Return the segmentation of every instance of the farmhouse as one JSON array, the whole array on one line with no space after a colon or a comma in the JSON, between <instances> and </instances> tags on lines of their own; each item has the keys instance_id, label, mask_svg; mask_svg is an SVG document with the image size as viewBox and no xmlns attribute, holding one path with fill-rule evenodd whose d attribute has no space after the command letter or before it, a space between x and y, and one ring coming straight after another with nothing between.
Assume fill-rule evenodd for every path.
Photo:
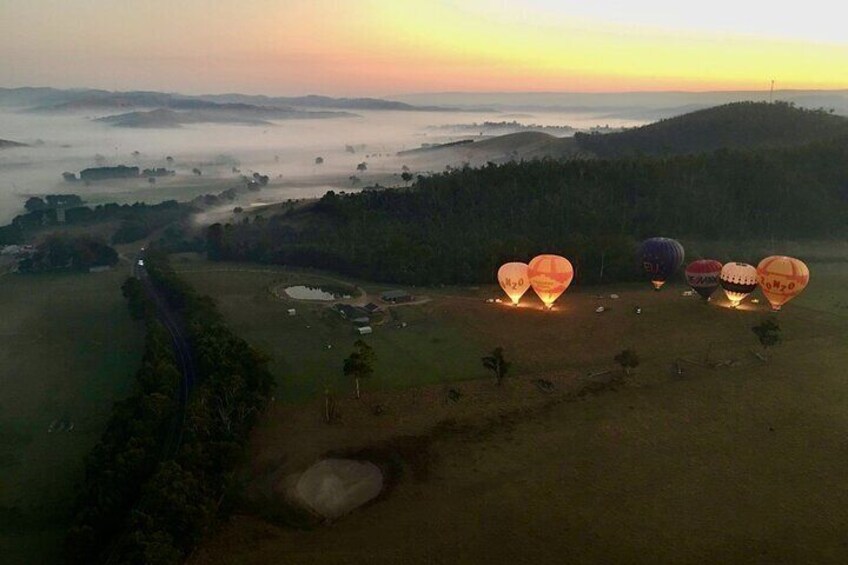
<instances>
[{"instance_id":1,"label":"farmhouse","mask_svg":"<svg viewBox=\"0 0 848 565\"><path fill-rule=\"evenodd\" d=\"M382 311L382 308L378 305L374 303L368 303L363 307L369 314L374 315L372 314L378 313Z\"/></svg>"},{"instance_id":2,"label":"farmhouse","mask_svg":"<svg viewBox=\"0 0 848 565\"><path fill-rule=\"evenodd\" d=\"M414 300L414 296L405 291L401 290L391 290L381 293L381 299L385 302L395 304L399 303L408 302Z\"/></svg>"}]
</instances>

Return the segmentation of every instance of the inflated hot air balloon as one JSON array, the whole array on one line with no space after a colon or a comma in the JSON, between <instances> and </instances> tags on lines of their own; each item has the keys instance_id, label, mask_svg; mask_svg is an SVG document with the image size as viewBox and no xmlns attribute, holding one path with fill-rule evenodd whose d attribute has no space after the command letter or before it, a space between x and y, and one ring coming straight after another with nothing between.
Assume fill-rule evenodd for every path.
<instances>
[{"instance_id":1,"label":"inflated hot air balloon","mask_svg":"<svg viewBox=\"0 0 848 565\"><path fill-rule=\"evenodd\" d=\"M663 285L682 265L685 256L683 247L677 240L661 237L646 239L640 246L640 258L643 271L649 276L655 290L659 290Z\"/></svg>"},{"instance_id":2,"label":"inflated hot air balloon","mask_svg":"<svg viewBox=\"0 0 848 565\"><path fill-rule=\"evenodd\" d=\"M530 284L545 306L550 309L559 296L569 287L574 275L573 266L566 258L555 255L538 255L530 261L528 269L528 276Z\"/></svg>"},{"instance_id":3,"label":"inflated hot air balloon","mask_svg":"<svg viewBox=\"0 0 848 565\"><path fill-rule=\"evenodd\" d=\"M735 262L731 262L724 265L721 270L720 279L720 284L731 303L734 308L738 306L740 302L756 289L758 283L757 270L752 266L746 263Z\"/></svg>"},{"instance_id":4,"label":"inflated hot air balloon","mask_svg":"<svg viewBox=\"0 0 848 565\"><path fill-rule=\"evenodd\" d=\"M718 261L710 259L701 259L692 262L685 268L685 275L687 282L692 288L695 291L707 301L719 286L719 279L723 265Z\"/></svg>"},{"instance_id":5,"label":"inflated hot air balloon","mask_svg":"<svg viewBox=\"0 0 848 565\"><path fill-rule=\"evenodd\" d=\"M758 282L764 295L771 305L773 310L780 310L783 305L802 292L809 282L810 273L806 264L797 259L785 256L771 256L762 260L757 267Z\"/></svg>"},{"instance_id":6,"label":"inflated hot air balloon","mask_svg":"<svg viewBox=\"0 0 848 565\"><path fill-rule=\"evenodd\" d=\"M520 299L530 286L528 274L528 265L520 262L510 262L501 266L497 274L498 281L501 287L507 295L512 301L514 305L518 304Z\"/></svg>"}]
</instances>

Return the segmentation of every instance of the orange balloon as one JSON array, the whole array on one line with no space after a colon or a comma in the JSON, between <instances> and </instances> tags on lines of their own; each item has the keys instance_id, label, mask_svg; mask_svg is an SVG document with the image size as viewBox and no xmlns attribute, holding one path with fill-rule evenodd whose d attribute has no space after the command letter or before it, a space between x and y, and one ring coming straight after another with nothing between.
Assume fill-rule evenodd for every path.
<instances>
[{"instance_id":1,"label":"orange balloon","mask_svg":"<svg viewBox=\"0 0 848 565\"><path fill-rule=\"evenodd\" d=\"M528 265L520 262L510 262L501 266L497 274L498 281L501 287L516 306L520 299L528 289L530 285L528 274Z\"/></svg>"},{"instance_id":2,"label":"orange balloon","mask_svg":"<svg viewBox=\"0 0 848 565\"><path fill-rule=\"evenodd\" d=\"M557 299L568 287L572 281L574 274L573 266L566 258L555 255L539 255L531 260L528 270L528 275L531 286L547 308L551 308L553 304Z\"/></svg>"},{"instance_id":3,"label":"orange balloon","mask_svg":"<svg viewBox=\"0 0 848 565\"><path fill-rule=\"evenodd\" d=\"M757 267L758 282L764 295L774 310L780 310L782 306L802 292L808 284L810 275L809 270L805 263L795 258L784 256L771 256L762 260Z\"/></svg>"}]
</instances>

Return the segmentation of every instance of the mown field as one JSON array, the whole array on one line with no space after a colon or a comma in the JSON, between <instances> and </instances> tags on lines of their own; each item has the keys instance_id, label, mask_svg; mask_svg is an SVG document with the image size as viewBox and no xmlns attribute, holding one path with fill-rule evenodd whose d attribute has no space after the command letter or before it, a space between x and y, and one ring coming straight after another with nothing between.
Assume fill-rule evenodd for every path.
<instances>
[{"instance_id":1,"label":"mown field","mask_svg":"<svg viewBox=\"0 0 848 565\"><path fill-rule=\"evenodd\" d=\"M811 263L812 281L806 293L777 314L785 340L762 361L753 354L761 350L750 328L769 314L762 302L731 311L719 296L710 305L682 295L683 286L671 284L657 294L641 284L570 290L555 312L486 303L498 293L493 287L426 290L432 301L400 311L411 320L405 329L378 328L370 339L380 351L377 372L362 405L346 399L341 423L328 427L320 424L320 400L277 405L261 422L243 473L257 482L324 453L351 452L418 437L429 469L423 477L406 473L386 498L330 526L298 531L245 508L194 555L193 563L397 563L702 562L747 563L846 562L848 547L839 533L848 527L848 491L844 484L844 430L848 424L848 294L848 265L838 256ZM190 280L217 298L229 319L268 345L294 339L271 312L276 299L266 291L281 275L274 273L213 274L197 273ZM593 373L615 367L611 357L625 347L636 349L643 362L622 388L581 398L552 401L540 408L510 411L510 399L537 393L528 379ZM307 360L323 351L302 337L290 353L272 349L283 401L302 363L311 363L309 372L341 373L339 359ZM492 381L460 382L468 378L486 378L478 357L499 344L514 363L514 380L499 393ZM442 382L442 378L466 395L447 409L442 394L419 387L387 394L379 388ZM442 367L442 371L417 369L413 383L394 371L396 356L408 361L407 349L418 355L409 367ZM354 339L344 324L327 317L328 335L346 344ZM377 401L386 404L386 420L371 416L367 408ZM457 424L449 434L437 425L448 410ZM713 369L693 364L707 359L731 364ZM310 320L322 320L321 306L307 312ZM411 333L416 321L427 333Z\"/></svg>"},{"instance_id":2,"label":"mown field","mask_svg":"<svg viewBox=\"0 0 848 565\"><path fill-rule=\"evenodd\" d=\"M142 350L143 330L130 319L120 288L127 272L122 268L112 272L93 274L0 275L0 383L0 551L3 563L48 563L58 561L75 485L82 475L84 458L99 438L113 403L128 393Z\"/></svg>"}]
</instances>

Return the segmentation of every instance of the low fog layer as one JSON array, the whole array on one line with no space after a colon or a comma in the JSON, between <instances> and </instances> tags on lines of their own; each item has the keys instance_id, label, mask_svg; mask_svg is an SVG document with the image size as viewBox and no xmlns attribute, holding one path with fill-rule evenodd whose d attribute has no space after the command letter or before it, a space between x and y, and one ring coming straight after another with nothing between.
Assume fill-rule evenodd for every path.
<instances>
[{"instance_id":1,"label":"low fog layer","mask_svg":"<svg viewBox=\"0 0 848 565\"><path fill-rule=\"evenodd\" d=\"M9 109L0 113L0 138L27 145L0 149L0 222L5 223L21 211L27 196L54 193L78 193L89 203L146 201L155 202L171 198L187 200L197 195L224 190L240 173L260 172L272 178L271 185L259 195L263 202L318 196L330 189L352 190L378 182L382 184L401 183L395 176L406 163L417 173L437 171L463 160L463 154L441 155L435 160L407 158L396 153L425 146L487 135L491 132L475 132L474 123L511 121L546 126L569 126L584 130L598 125L623 126L640 125L640 121L611 119L591 113L536 112L519 115L495 112L379 111L357 110L357 117L271 121L270 125L210 124L188 124L178 128L118 128L98 119L106 115L80 112L46 114ZM62 172L76 173L87 167L124 164L146 168L165 167L177 170L177 175L149 184L146 178L96 182L89 184L63 182ZM367 171L357 171L357 164L367 162ZM353 174L360 179L355 185L349 179ZM194 175L193 168L199 168L203 175ZM316 164L316 157L323 158L323 164ZM466 125L458 129L442 126ZM165 160L173 156L172 165Z\"/></svg>"}]
</instances>

